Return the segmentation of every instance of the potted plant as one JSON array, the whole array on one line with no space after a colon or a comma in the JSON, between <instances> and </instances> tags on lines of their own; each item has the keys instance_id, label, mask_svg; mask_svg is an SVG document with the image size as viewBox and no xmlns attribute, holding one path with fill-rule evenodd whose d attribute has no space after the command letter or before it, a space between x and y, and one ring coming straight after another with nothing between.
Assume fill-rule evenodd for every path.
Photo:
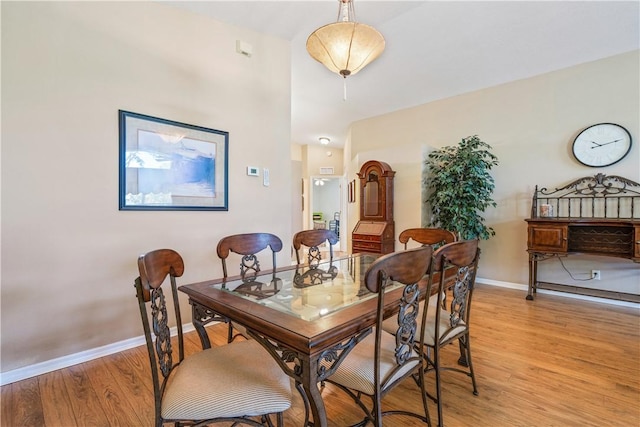
<instances>
[{"instance_id":1,"label":"potted plant","mask_svg":"<svg viewBox=\"0 0 640 427\"><path fill-rule=\"evenodd\" d=\"M426 189L426 203L430 206L431 214L428 226L443 228L455 232L459 239L487 239L495 235L495 231L484 224L483 212L490 206L495 207L496 203L492 198L494 187L494 181L489 171L499 163L497 157L490 152L491 146L480 140L479 136L475 135L462 139L458 146L447 146L430 153L425 161L425 165L428 171L423 183Z\"/></svg>"}]
</instances>

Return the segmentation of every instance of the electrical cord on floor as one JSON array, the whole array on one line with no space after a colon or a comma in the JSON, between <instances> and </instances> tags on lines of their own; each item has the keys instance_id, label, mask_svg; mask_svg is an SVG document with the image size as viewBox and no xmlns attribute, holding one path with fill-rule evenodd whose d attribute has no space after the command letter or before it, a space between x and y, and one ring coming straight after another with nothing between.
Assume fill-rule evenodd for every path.
<instances>
[{"instance_id":1,"label":"electrical cord on floor","mask_svg":"<svg viewBox=\"0 0 640 427\"><path fill-rule=\"evenodd\" d=\"M558 259L560 263L563 268L569 275L573 280L578 281L590 281L595 279L592 277L584 279L576 278L575 278L569 270L565 266L561 257L556 258Z\"/></svg>"}]
</instances>

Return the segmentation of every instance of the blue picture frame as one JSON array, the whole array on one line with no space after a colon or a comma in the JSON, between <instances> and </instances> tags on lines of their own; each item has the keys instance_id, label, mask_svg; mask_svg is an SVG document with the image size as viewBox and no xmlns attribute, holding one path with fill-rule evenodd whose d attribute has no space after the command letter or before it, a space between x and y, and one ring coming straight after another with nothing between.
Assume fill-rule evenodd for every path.
<instances>
[{"instance_id":1,"label":"blue picture frame","mask_svg":"<svg viewBox=\"0 0 640 427\"><path fill-rule=\"evenodd\" d=\"M183 210L228 211L228 147L229 133L227 132L126 111L119 109L119 210Z\"/></svg>"}]
</instances>

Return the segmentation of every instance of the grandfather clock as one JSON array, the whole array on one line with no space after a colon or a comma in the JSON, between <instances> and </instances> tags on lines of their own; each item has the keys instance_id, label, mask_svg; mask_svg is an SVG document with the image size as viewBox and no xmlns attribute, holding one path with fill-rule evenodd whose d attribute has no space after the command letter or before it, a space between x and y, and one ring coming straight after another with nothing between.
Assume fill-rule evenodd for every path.
<instances>
[{"instance_id":1,"label":"grandfather clock","mask_svg":"<svg viewBox=\"0 0 640 427\"><path fill-rule=\"evenodd\" d=\"M395 247L394 236L393 203L393 180L395 173L387 163L372 160L363 164L358 174L360 191L360 219L352 233L352 253L366 252L386 254L393 252Z\"/></svg>"}]
</instances>

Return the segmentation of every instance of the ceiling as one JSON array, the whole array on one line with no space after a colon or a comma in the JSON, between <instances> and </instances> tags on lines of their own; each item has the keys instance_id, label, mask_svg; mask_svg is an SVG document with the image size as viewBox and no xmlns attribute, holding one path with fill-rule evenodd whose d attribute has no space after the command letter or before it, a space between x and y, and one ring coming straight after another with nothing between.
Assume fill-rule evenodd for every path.
<instances>
[{"instance_id":1,"label":"ceiling","mask_svg":"<svg viewBox=\"0 0 640 427\"><path fill-rule=\"evenodd\" d=\"M354 0L356 20L373 26L382 33L386 41L386 49L380 57L357 74L346 79L347 100L343 100L343 78L329 71L309 56L305 47L307 37L318 27L336 21L339 1L333 0L284 1L236 1L171 1L163 3L208 16L218 20L289 40L291 44L292 114L292 142L300 144L318 144L318 137L325 136L331 138L331 146L343 147L350 123L358 120L505 83L638 49L640 45L640 1L388 1Z\"/></svg>"}]
</instances>

